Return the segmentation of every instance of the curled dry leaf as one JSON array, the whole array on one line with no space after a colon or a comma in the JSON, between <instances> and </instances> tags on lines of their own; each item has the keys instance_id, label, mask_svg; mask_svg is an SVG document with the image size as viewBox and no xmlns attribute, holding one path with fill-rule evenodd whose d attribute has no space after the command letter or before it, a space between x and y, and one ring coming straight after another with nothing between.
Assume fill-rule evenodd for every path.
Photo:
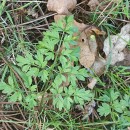
<instances>
[{"instance_id":1,"label":"curled dry leaf","mask_svg":"<svg viewBox=\"0 0 130 130\"><path fill-rule=\"evenodd\" d=\"M95 61L91 68L97 76L101 76L104 72L105 70L106 60L103 58L98 56L98 57L95 58ZM88 84L88 88L93 89L97 82L97 79L96 78L92 78L91 80L90 78L90 83Z\"/></svg>"},{"instance_id":2,"label":"curled dry leaf","mask_svg":"<svg viewBox=\"0 0 130 130\"><path fill-rule=\"evenodd\" d=\"M81 66L82 64L85 68L89 68L92 69L97 76L101 76L104 72L106 63L106 60L103 58L99 56L98 51L98 45L96 39L95 34L100 35L104 35L104 32L102 32L95 27L93 26L91 26L87 28L86 27L85 31L82 32L80 36L79 42L80 50L80 59L79 59ZM97 79L96 78L92 78L91 80L90 78L90 83L88 85L89 88L92 89L93 89L97 82Z\"/></svg>"},{"instance_id":3,"label":"curled dry leaf","mask_svg":"<svg viewBox=\"0 0 130 130\"><path fill-rule=\"evenodd\" d=\"M104 35L104 32L102 32L95 27L93 26L88 26L81 34L79 39L80 43L79 41L80 51L80 58L79 60L81 65L82 65L86 68L91 68L94 63L96 58L94 57L98 57L98 49L97 51L98 46L96 40L95 34L100 35Z\"/></svg>"},{"instance_id":4,"label":"curled dry leaf","mask_svg":"<svg viewBox=\"0 0 130 130\"><path fill-rule=\"evenodd\" d=\"M75 7L77 3L77 0L48 0L47 7L49 11L54 11L58 13L59 14L69 14L69 11L72 11Z\"/></svg>"},{"instance_id":5,"label":"curled dry leaf","mask_svg":"<svg viewBox=\"0 0 130 130\"><path fill-rule=\"evenodd\" d=\"M124 52L123 51L125 48L128 42L130 42L130 33L129 28L130 30L130 24L128 24L123 27L122 28L120 33L116 35L111 35L110 37L106 38L104 42L104 46L103 51L105 52L107 61L109 61L111 65L113 65L118 62L123 61L125 58Z\"/></svg>"},{"instance_id":6,"label":"curled dry leaf","mask_svg":"<svg viewBox=\"0 0 130 130\"><path fill-rule=\"evenodd\" d=\"M97 82L97 79L96 78L92 78L91 80L90 78L90 83L88 84L88 88L93 89Z\"/></svg>"},{"instance_id":7,"label":"curled dry leaf","mask_svg":"<svg viewBox=\"0 0 130 130\"><path fill-rule=\"evenodd\" d=\"M97 76L101 76L104 72L105 70L106 60L104 58L100 57L96 57L95 61L92 67L91 67Z\"/></svg>"},{"instance_id":8,"label":"curled dry leaf","mask_svg":"<svg viewBox=\"0 0 130 130\"><path fill-rule=\"evenodd\" d=\"M89 8L90 6L91 11L94 11L97 7L99 5L99 1L97 0L90 0L88 3Z\"/></svg>"},{"instance_id":9,"label":"curled dry leaf","mask_svg":"<svg viewBox=\"0 0 130 130\"><path fill-rule=\"evenodd\" d=\"M130 50L126 48L123 50L124 56L124 60L120 62L117 63L117 65L130 66Z\"/></svg>"}]
</instances>

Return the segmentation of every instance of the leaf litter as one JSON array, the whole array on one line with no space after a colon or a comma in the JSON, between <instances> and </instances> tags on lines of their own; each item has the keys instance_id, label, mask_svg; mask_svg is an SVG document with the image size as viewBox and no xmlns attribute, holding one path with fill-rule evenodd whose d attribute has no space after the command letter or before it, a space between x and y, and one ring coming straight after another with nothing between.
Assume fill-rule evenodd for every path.
<instances>
[{"instance_id":1,"label":"leaf litter","mask_svg":"<svg viewBox=\"0 0 130 130\"><path fill-rule=\"evenodd\" d=\"M77 0L69 0L71 1L63 0L48 0L47 7L49 11L54 11L58 13L59 14L69 14L71 10L72 11L76 6L77 2Z\"/></svg>"},{"instance_id":2,"label":"leaf litter","mask_svg":"<svg viewBox=\"0 0 130 130\"><path fill-rule=\"evenodd\" d=\"M74 20L73 24L78 28L79 33L75 33L74 36L78 36L78 34L80 34L80 35L77 41L78 45L76 46L80 47L80 54L79 59L80 65L88 69L93 76L91 77L90 75L89 79L88 88L93 89L98 81L97 78L94 78L94 75L100 77L104 72L108 63L108 61L110 65L114 65L118 63L118 65L123 64L120 62L124 61L125 65L126 65L130 64L130 52L126 47L128 42L130 42L130 24L128 24L122 27L120 33L116 35L111 35L105 39L103 43L98 44L98 41L97 36L104 36L105 34L106 33L100 30L96 27L92 25L88 25L83 23L80 23L75 20ZM58 0L52 1L54 0L48 0L47 6L49 11L54 11L58 13L58 15L55 15L54 18L55 22L63 18L67 15L68 15L72 14L70 13L76 6L77 1L75 0L70 1L62 0L63 1ZM103 10L105 8L99 4L103 1L101 0L89 0L88 3L88 7L89 5L91 11L97 10L96 9L98 6L100 10ZM69 86L68 81L64 82L66 83L62 83L63 86ZM104 58L100 53L100 48L105 54ZM88 105L84 106L88 109ZM67 80L68 78L68 76L64 76L66 77ZM111 1L110 3L109 5L111 6ZM112 1L112 2L116 2L114 1ZM109 8L109 7L110 6L106 7ZM82 118L85 119L85 117Z\"/></svg>"},{"instance_id":3,"label":"leaf litter","mask_svg":"<svg viewBox=\"0 0 130 130\"><path fill-rule=\"evenodd\" d=\"M120 62L124 60L125 60L125 55L126 55L128 54L123 52L123 51L126 47L127 45L130 41L130 24L128 24L126 25L121 28L121 32L119 34L115 35L111 35L105 39L104 43L104 47L103 50L106 56L106 60L111 64L109 65L114 65L118 62Z\"/></svg>"},{"instance_id":4,"label":"leaf litter","mask_svg":"<svg viewBox=\"0 0 130 130\"><path fill-rule=\"evenodd\" d=\"M129 55L127 55L127 51L126 50L124 54L123 50L126 48L127 43L129 40L130 36L129 32L130 28L130 24L128 24L121 28L121 32L119 34L115 35L111 35L105 39L104 43L102 43L104 54L105 52L105 58L101 56L98 49L100 48L100 47L97 42L97 37L95 36L105 35L105 32L101 31L96 27L91 25L87 25L83 23L80 23L75 20L74 20L73 24L78 28L80 35L79 39L77 41L80 48L80 54L79 61L81 65L92 72L93 75L101 76L104 72L106 67L106 65L109 61L110 65L114 65L122 61L127 57L127 61L129 61ZM54 16L55 22L63 18L67 15L71 15L69 11L72 11L75 7L77 2L76 0L68 1L63 0L62 2L59 0L54 1L50 0L49 0L47 6L49 11L55 11L59 14ZM91 10L93 10L98 6L101 1L100 2L97 0L90 0L88 3L89 7L90 5ZM97 82L97 79L90 77L90 82L87 86L91 89L93 89ZM76 36L79 34L73 34ZM66 83L65 83L65 84L69 85Z\"/></svg>"}]
</instances>

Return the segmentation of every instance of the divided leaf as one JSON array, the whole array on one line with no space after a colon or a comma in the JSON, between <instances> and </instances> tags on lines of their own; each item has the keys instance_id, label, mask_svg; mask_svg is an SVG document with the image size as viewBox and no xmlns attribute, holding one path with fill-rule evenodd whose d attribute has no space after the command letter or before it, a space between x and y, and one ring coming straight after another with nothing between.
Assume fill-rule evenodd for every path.
<instances>
[{"instance_id":1,"label":"divided leaf","mask_svg":"<svg viewBox=\"0 0 130 130\"><path fill-rule=\"evenodd\" d=\"M102 103L102 106L98 106L100 107L96 110L99 112L100 116L106 116L110 114L111 113L111 109L110 105L106 103Z\"/></svg>"}]
</instances>

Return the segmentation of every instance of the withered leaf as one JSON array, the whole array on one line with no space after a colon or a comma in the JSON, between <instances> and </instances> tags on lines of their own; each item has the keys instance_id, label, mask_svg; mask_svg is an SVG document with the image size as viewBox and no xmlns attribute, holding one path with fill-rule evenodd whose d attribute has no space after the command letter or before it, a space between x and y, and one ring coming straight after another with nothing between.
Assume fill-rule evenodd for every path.
<instances>
[{"instance_id":1,"label":"withered leaf","mask_svg":"<svg viewBox=\"0 0 130 130\"><path fill-rule=\"evenodd\" d=\"M92 78L89 84L88 83L88 88L93 89L97 82L97 79L96 78Z\"/></svg>"},{"instance_id":2,"label":"withered leaf","mask_svg":"<svg viewBox=\"0 0 130 130\"><path fill-rule=\"evenodd\" d=\"M109 61L111 65L117 64L116 63L124 60L125 58L124 52L123 51L125 48L127 44L130 40L130 31L127 29L130 29L130 24L126 24L128 25L123 26L120 33L116 35L111 35L110 37L106 38L104 42L104 46L103 51L105 52L107 61Z\"/></svg>"},{"instance_id":3,"label":"withered leaf","mask_svg":"<svg viewBox=\"0 0 130 130\"><path fill-rule=\"evenodd\" d=\"M90 0L88 3L89 8L90 6L91 11L94 11L97 7L99 5L99 1L97 0Z\"/></svg>"},{"instance_id":4,"label":"withered leaf","mask_svg":"<svg viewBox=\"0 0 130 130\"><path fill-rule=\"evenodd\" d=\"M86 68L90 68L94 62L95 61L95 57L94 53L91 52L89 48L90 47L86 45L81 43L80 46L80 56L79 60L81 65L82 65Z\"/></svg>"},{"instance_id":5,"label":"withered leaf","mask_svg":"<svg viewBox=\"0 0 130 130\"><path fill-rule=\"evenodd\" d=\"M105 70L106 60L104 58L100 57L96 57L95 60L95 61L92 67L91 67L94 71L97 76L101 76L104 72Z\"/></svg>"},{"instance_id":6,"label":"withered leaf","mask_svg":"<svg viewBox=\"0 0 130 130\"><path fill-rule=\"evenodd\" d=\"M67 0L48 0L47 7L49 11L54 11L58 13L59 14L69 14L69 11L72 11L75 7L77 3L77 0L69 0L71 1Z\"/></svg>"},{"instance_id":7,"label":"withered leaf","mask_svg":"<svg viewBox=\"0 0 130 130\"><path fill-rule=\"evenodd\" d=\"M120 62L119 61L116 65L130 66L130 50L127 48L126 47L123 51L124 55L124 60Z\"/></svg>"}]
</instances>

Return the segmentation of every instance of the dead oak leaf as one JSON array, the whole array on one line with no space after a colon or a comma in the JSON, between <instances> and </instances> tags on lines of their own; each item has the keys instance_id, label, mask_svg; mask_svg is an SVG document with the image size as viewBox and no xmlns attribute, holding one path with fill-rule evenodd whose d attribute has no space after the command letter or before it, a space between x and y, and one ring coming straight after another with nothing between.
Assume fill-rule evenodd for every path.
<instances>
[{"instance_id":1,"label":"dead oak leaf","mask_svg":"<svg viewBox=\"0 0 130 130\"><path fill-rule=\"evenodd\" d=\"M98 52L97 54L98 50L97 51L98 46L96 40L95 34L100 35L98 34L102 34L101 31L96 28L97 27L92 26L88 26L81 34L79 39L80 55L80 59L79 57L80 64L84 66L86 68L90 68L93 64L95 61L95 57L98 57Z\"/></svg>"},{"instance_id":2,"label":"dead oak leaf","mask_svg":"<svg viewBox=\"0 0 130 130\"><path fill-rule=\"evenodd\" d=\"M94 53L91 52L89 48L90 47L81 43L80 46L80 56L79 60L80 64L84 66L86 68L90 68L94 62L95 61L95 57Z\"/></svg>"},{"instance_id":3,"label":"dead oak leaf","mask_svg":"<svg viewBox=\"0 0 130 130\"><path fill-rule=\"evenodd\" d=\"M75 7L77 3L77 0L48 0L47 7L49 11L54 11L58 13L59 14L69 14L69 11L72 11Z\"/></svg>"}]
</instances>

